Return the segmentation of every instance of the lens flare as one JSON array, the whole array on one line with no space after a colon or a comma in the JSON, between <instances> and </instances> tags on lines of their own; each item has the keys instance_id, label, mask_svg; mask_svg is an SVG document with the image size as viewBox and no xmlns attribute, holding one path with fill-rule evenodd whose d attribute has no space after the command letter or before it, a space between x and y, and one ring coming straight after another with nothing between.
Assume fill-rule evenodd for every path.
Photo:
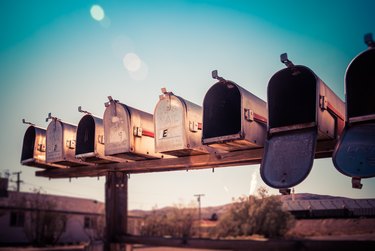
<instances>
[{"instance_id":1,"label":"lens flare","mask_svg":"<svg viewBox=\"0 0 375 251\"><path fill-rule=\"evenodd\" d=\"M105 14L103 8L99 5L93 5L90 10L91 17L95 20L97 21L101 21L105 18Z\"/></svg>"}]
</instances>

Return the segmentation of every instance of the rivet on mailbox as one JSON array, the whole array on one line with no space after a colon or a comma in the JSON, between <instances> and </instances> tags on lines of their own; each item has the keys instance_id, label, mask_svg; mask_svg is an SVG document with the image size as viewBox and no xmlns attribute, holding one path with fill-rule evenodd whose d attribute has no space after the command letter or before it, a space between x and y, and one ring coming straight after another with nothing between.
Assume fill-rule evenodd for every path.
<instances>
[{"instance_id":1,"label":"rivet on mailbox","mask_svg":"<svg viewBox=\"0 0 375 251\"><path fill-rule=\"evenodd\" d=\"M212 76L219 81L210 88L204 97L203 108L203 125L202 140L203 144L219 149L227 151L232 151L244 149L259 148L263 147L264 142L266 135L267 113L266 102L244 89L235 83L218 76L217 71L213 71Z\"/></svg>"},{"instance_id":2,"label":"rivet on mailbox","mask_svg":"<svg viewBox=\"0 0 375 251\"><path fill-rule=\"evenodd\" d=\"M123 104L109 96L109 101L105 103L106 108L103 116L105 145L105 155L109 156L113 156L130 160L140 160L160 158L164 156L155 152L154 134L153 115Z\"/></svg>"},{"instance_id":3,"label":"rivet on mailbox","mask_svg":"<svg viewBox=\"0 0 375 251\"><path fill-rule=\"evenodd\" d=\"M103 120L97 117L86 111L83 111L80 106L78 109L79 112L87 113L81 119L78 124L77 130L76 141L76 157L84 161L89 162L100 164L105 164L119 162L125 161L123 159L110 156L106 156L104 151L105 147L104 135Z\"/></svg>"},{"instance_id":4,"label":"rivet on mailbox","mask_svg":"<svg viewBox=\"0 0 375 251\"><path fill-rule=\"evenodd\" d=\"M359 183L361 178L375 177L375 83L375 43L371 34L365 34L365 42L368 46L368 49L356 56L349 65L346 72L345 77L346 107L346 122L344 132L337 145L333 154L333 163L338 170L345 175L352 177L352 188L361 188L363 184Z\"/></svg>"},{"instance_id":5,"label":"rivet on mailbox","mask_svg":"<svg viewBox=\"0 0 375 251\"><path fill-rule=\"evenodd\" d=\"M285 189L295 186L304 180L308 175L312 167L317 141L318 140L322 142L336 140L341 133L344 125L344 103L313 71L305 66L299 65L295 65L288 59L287 54L281 54L281 61L288 67L279 71L273 75L268 84L267 92L268 106L268 136L266 141L264 155L262 161L260 170L262 178L266 184L274 188Z\"/></svg>"},{"instance_id":6,"label":"rivet on mailbox","mask_svg":"<svg viewBox=\"0 0 375 251\"><path fill-rule=\"evenodd\" d=\"M163 94L159 96L159 101L156 106L154 112L155 140L155 148L157 152L164 153L171 155L180 157L182 156L195 155L207 153L206 148L201 144L202 130L202 107L173 94L172 92L167 92L165 88L161 89Z\"/></svg>"},{"instance_id":7,"label":"rivet on mailbox","mask_svg":"<svg viewBox=\"0 0 375 251\"><path fill-rule=\"evenodd\" d=\"M94 165L91 163L85 162L80 160L75 157L76 137L76 132L77 126L64 122L54 116L53 118L49 112L48 118L45 120L47 121L51 119L46 131L46 162L56 164L73 167L81 166Z\"/></svg>"},{"instance_id":8,"label":"rivet on mailbox","mask_svg":"<svg viewBox=\"0 0 375 251\"><path fill-rule=\"evenodd\" d=\"M49 163L46 163L46 129L38 127L31 123L27 122L23 119L23 124L29 124L29 126L25 132L24 136L21 157L21 164L23 165L42 168L64 168L64 166Z\"/></svg>"}]
</instances>

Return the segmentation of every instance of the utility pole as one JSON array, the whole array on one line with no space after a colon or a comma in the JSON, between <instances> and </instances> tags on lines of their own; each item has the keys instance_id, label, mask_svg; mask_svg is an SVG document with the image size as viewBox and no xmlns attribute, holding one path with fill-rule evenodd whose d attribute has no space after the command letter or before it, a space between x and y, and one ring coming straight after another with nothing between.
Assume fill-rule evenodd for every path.
<instances>
[{"instance_id":1,"label":"utility pole","mask_svg":"<svg viewBox=\"0 0 375 251\"><path fill-rule=\"evenodd\" d=\"M197 197L198 205L199 209L198 213L199 211L199 219L198 232L198 236L200 239L201 235L201 197L202 197L206 194L196 194L193 196Z\"/></svg>"},{"instance_id":2,"label":"utility pole","mask_svg":"<svg viewBox=\"0 0 375 251\"><path fill-rule=\"evenodd\" d=\"M20 192L20 184L23 182L20 178L20 174L23 172L21 171L17 172L13 172L12 174L16 174L17 176L17 180L15 182L17 185L17 192Z\"/></svg>"}]
</instances>

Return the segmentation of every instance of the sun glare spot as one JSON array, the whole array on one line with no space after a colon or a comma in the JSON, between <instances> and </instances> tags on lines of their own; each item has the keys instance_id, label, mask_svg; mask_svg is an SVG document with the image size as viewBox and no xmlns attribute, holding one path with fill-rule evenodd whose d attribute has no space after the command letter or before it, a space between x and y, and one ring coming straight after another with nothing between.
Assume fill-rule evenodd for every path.
<instances>
[{"instance_id":1,"label":"sun glare spot","mask_svg":"<svg viewBox=\"0 0 375 251\"><path fill-rule=\"evenodd\" d=\"M93 5L90 10L90 13L93 19L97 21L101 21L105 18L105 14L103 8L99 5Z\"/></svg>"},{"instance_id":2,"label":"sun glare spot","mask_svg":"<svg viewBox=\"0 0 375 251\"><path fill-rule=\"evenodd\" d=\"M141 60L138 56L137 54L133 53L128 53L124 56L123 61L123 63L126 69L130 72L134 72L139 70L141 66Z\"/></svg>"}]
</instances>

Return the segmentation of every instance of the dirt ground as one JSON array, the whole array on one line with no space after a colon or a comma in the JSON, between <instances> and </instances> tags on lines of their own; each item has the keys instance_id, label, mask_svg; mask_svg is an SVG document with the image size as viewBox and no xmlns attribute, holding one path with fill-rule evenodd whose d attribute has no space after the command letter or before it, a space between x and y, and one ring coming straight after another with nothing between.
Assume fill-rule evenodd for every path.
<instances>
[{"instance_id":1,"label":"dirt ground","mask_svg":"<svg viewBox=\"0 0 375 251\"><path fill-rule=\"evenodd\" d=\"M356 218L354 219L326 219L304 220L298 220L295 225L292 229L287 232L287 237L298 238L325 239L355 240L375 240L375 218Z\"/></svg>"}]
</instances>

